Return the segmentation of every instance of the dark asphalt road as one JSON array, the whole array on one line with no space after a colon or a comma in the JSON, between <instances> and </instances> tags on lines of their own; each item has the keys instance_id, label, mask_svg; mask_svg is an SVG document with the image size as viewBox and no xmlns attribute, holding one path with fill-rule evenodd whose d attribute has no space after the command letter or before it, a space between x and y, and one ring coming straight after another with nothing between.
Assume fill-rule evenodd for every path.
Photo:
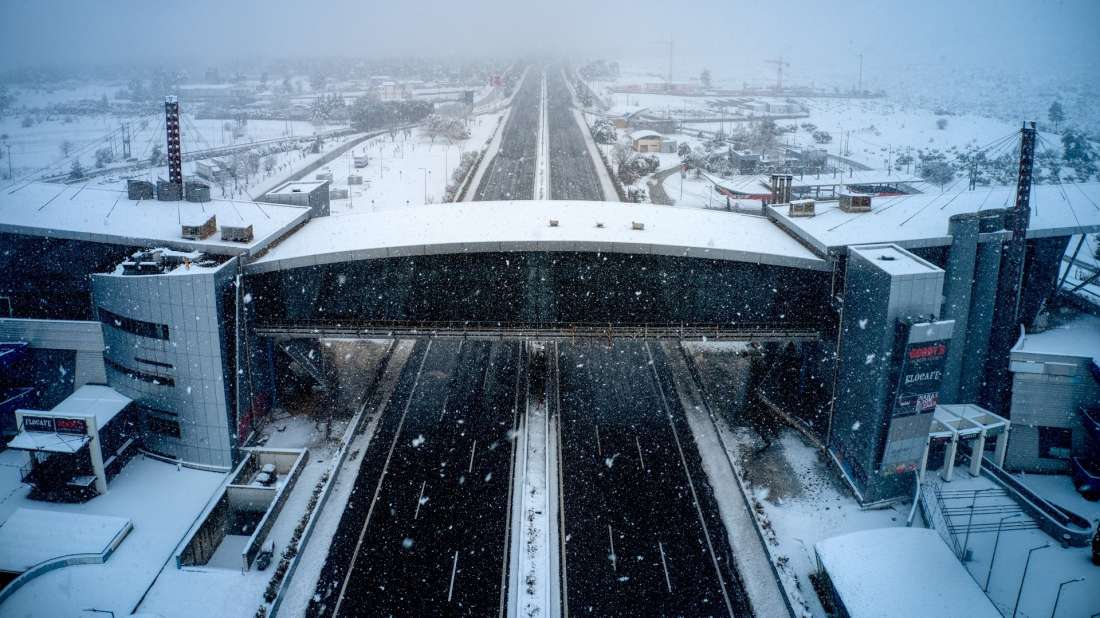
<instances>
[{"instance_id":1,"label":"dark asphalt road","mask_svg":"<svg viewBox=\"0 0 1100 618\"><path fill-rule=\"evenodd\" d=\"M508 508L516 407L524 381L521 342L451 341L418 342L373 437L318 582L318 596L307 612L312 616L332 616L339 598L339 616L436 615L494 616L501 612L507 563Z\"/></svg>"},{"instance_id":2,"label":"dark asphalt road","mask_svg":"<svg viewBox=\"0 0 1100 618\"><path fill-rule=\"evenodd\" d=\"M504 127L499 150L490 162L475 193L474 201L509 200L531 200L534 196L535 170L537 155L539 114L541 85L541 68L531 67L513 99L511 113Z\"/></svg>"},{"instance_id":3,"label":"dark asphalt road","mask_svg":"<svg viewBox=\"0 0 1100 618\"><path fill-rule=\"evenodd\" d=\"M566 602L571 615L618 616L749 616L742 585L733 570L729 544L661 348L636 342L621 342L610 348L602 344L560 344L558 361L562 449L565 554L562 559L567 577Z\"/></svg>"},{"instance_id":4,"label":"dark asphalt road","mask_svg":"<svg viewBox=\"0 0 1100 618\"><path fill-rule=\"evenodd\" d=\"M573 103L560 66L547 70L548 125L550 180L550 198L556 200L591 200L602 201L604 197L596 171L582 132L572 111Z\"/></svg>"}]
</instances>

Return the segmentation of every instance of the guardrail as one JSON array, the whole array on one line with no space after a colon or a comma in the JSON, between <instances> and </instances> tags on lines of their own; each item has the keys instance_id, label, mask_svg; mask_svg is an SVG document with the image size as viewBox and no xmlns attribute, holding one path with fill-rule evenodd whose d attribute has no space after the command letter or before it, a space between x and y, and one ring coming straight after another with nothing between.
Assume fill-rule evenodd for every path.
<instances>
[{"instance_id":1,"label":"guardrail","mask_svg":"<svg viewBox=\"0 0 1100 618\"><path fill-rule=\"evenodd\" d=\"M1075 547L1089 546L1093 533L1092 525L1090 521L1064 508L1045 499L1000 467L990 457L983 457L982 473L999 485L1017 502L1024 511L1034 519L1040 529L1062 544ZM964 459L969 459L970 455L963 453Z\"/></svg>"},{"instance_id":2,"label":"guardrail","mask_svg":"<svg viewBox=\"0 0 1100 618\"><path fill-rule=\"evenodd\" d=\"M565 340L588 339L606 340L623 339L648 340L752 341L779 341L818 340L821 335L815 327L807 324L785 324L763 323L699 324L683 323L661 324L522 323L459 321L339 321L308 320L304 321L259 323L254 328L255 334L266 337L301 338L331 337L358 338L432 338Z\"/></svg>"}]
</instances>

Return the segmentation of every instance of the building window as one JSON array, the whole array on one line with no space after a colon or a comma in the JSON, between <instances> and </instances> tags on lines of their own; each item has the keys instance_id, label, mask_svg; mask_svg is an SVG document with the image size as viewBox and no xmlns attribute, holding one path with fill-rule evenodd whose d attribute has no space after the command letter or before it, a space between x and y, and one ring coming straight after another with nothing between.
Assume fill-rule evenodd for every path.
<instances>
[{"instance_id":1,"label":"building window","mask_svg":"<svg viewBox=\"0 0 1100 618\"><path fill-rule=\"evenodd\" d=\"M1068 428L1063 428L1039 426L1038 430L1039 452L1039 457L1049 459L1056 459L1065 460L1070 458L1072 451L1072 431Z\"/></svg>"},{"instance_id":2,"label":"building window","mask_svg":"<svg viewBox=\"0 0 1100 618\"><path fill-rule=\"evenodd\" d=\"M174 438L180 438L181 434L180 429L180 425L178 421L166 419L150 415L146 417L146 425L149 432Z\"/></svg>"},{"instance_id":3,"label":"building window","mask_svg":"<svg viewBox=\"0 0 1100 618\"><path fill-rule=\"evenodd\" d=\"M175 385L173 378L151 374L132 369L119 364L109 359L104 358L104 362L106 366L133 379L138 380L152 384L174 387Z\"/></svg>"},{"instance_id":4,"label":"building window","mask_svg":"<svg viewBox=\"0 0 1100 618\"><path fill-rule=\"evenodd\" d=\"M140 336L164 340L169 340L169 327L165 325L138 320L118 315L99 306L97 310L101 322L109 326Z\"/></svg>"},{"instance_id":5,"label":"building window","mask_svg":"<svg viewBox=\"0 0 1100 618\"><path fill-rule=\"evenodd\" d=\"M140 363L146 364L158 367L169 369L174 369L173 365L169 363L165 363L134 356L134 360Z\"/></svg>"}]
</instances>

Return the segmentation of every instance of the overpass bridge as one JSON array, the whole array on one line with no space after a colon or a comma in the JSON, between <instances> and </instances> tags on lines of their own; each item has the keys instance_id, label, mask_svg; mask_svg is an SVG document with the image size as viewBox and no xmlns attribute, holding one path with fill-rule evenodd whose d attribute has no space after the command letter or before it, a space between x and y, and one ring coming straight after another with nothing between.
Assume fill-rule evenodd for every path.
<instances>
[{"instance_id":1,"label":"overpass bridge","mask_svg":"<svg viewBox=\"0 0 1100 618\"><path fill-rule=\"evenodd\" d=\"M497 340L519 339L573 341L593 340L601 341L639 340L768 342L813 341L821 338L821 334L814 324L793 324L758 322L721 324L685 323L622 324L490 322L410 320L308 320L262 323L255 324L254 334L275 339L318 338L384 339L389 338L412 339L452 339Z\"/></svg>"}]
</instances>

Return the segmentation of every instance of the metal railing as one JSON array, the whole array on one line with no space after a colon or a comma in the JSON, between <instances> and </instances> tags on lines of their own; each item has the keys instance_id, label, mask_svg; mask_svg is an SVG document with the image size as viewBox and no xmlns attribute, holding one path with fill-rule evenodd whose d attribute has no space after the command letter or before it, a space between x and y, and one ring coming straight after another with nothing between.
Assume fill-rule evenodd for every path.
<instances>
[{"instance_id":1,"label":"metal railing","mask_svg":"<svg viewBox=\"0 0 1100 618\"><path fill-rule=\"evenodd\" d=\"M651 340L750 341L795 341L820 339L820 332L811 324L745 323L716 324L712 323L616 324L449 321L352 320L298 320L283 322L259 322L253 329L258 336L290 338L342 337L347 338L451 338L572 340L581 339L611 340L620 339Z\"/></svg>"}]
</instances>

